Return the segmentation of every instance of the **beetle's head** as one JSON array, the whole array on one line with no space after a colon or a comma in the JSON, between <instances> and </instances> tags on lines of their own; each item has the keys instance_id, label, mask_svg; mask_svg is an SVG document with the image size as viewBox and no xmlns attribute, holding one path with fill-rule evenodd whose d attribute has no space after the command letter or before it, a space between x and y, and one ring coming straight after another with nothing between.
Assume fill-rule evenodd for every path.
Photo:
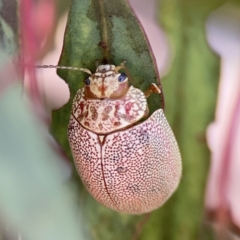
<instances>
[{"instance_id":1,"label":"beetle's head","mask_svg":"<svg viewBox=\"0 0 240 240\"><path fill-rule=\"evenodd\" d=\"M123 65L119 66L111 65L100 65L96 70L96 72L88 77L85 81L85 93L86 97L97 99L105 99L107 98L111 99L120 98L125 95L129 87L127 74L118 72L122 67L123 69Z\"/></svg>"}]
</instances>

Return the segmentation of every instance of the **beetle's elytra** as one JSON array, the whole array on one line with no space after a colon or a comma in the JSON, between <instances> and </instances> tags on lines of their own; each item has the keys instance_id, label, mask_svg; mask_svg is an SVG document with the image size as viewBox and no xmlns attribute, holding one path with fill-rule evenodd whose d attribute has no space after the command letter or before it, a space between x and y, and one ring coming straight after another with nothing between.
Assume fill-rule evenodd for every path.
<instances>
[{"instance_id":1,"label":"beetle's elytra","mask_svg":"<svg viewBox=\"0 0 240 240\"><path fill-rule=\"evenodd\" d=\"M142 214L153 210L161 206L171 195L177 187L180 181L182 168L180 154L176 140L170 127L165 117L162 109L157 109L149 118L148 116L147 94L136 88L129 86L128 77L123 73L118 72L122 66L117 67L113 65L99 65L94 75L88 69L81 69L91 75L86 79L84 88L80 89L74 98L68 130L68 137L76 167L83 182L87 189L95 199L104 205L118 211L133 214ZM156 85L151 84L149 92L161 92ZM145 117L148 117L145 121L138 122Z\"/></svg>"}]
</instances>

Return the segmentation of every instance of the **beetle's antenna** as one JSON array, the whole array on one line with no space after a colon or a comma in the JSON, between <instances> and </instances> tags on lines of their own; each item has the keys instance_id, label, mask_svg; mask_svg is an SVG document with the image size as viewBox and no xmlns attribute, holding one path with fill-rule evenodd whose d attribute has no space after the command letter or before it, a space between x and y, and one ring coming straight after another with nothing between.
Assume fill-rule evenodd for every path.
<instances>
[{"instance_id":1,"label":"beetle's antenna","mask_svg":"<svg viewBox=\"0 0 240 240\"><path fill-rule=\"evenodd\" d=\"M120 69L125 68L124 64L128 61L124 60L120 65L115 68L115 72L118 72Z\"/></svg>"},{"instance_id":2,"label":"beetle's antenna","mask_svg":"<svg viewBox=\"0 0 240 240\"><path fill-rule=\"evenodd\" d=\"M92 75L91 71L89 69L83 68L72 67L66 66L50 65L37 65L34 67L39 68L49 68L64 69L78 71L82 71L88 73L90 75Z\"/></svg>"}]
</instances>

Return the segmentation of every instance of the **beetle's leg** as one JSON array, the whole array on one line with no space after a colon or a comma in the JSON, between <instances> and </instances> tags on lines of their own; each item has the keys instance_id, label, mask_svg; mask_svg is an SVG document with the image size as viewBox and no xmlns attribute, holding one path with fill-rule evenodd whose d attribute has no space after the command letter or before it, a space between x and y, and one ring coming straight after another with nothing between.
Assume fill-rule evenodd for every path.
<instances>
[{"instance_id":1,"label":"beetle's leg","mask_svg":"<svg viewBox=\"0 0 240 240\"><path fill-rule=\"evenodd\" d=\"M150 87L149 87L145 93L144 93L147 99L152 93L160 94L161 93L161 89L154 83L151 83Z\"/></svg>"},{"instance_id":2,"label":"beetle's leg","mask_svg":"<svg viewBox=\"0 0 240 240\"><path fill-rule=\"evenodd\" d=\"M148 98L152 93L161 94L161 90L155 83L151 83L151 84L147 90L148 91L144 92L145 97ZM149 114L149 109L147 108L145 112L145 115L143 116L147 117Z\"/></svg>"},{"instance_id":3,"label":"beetle's leg","mask_svg":"<svg viewBox=\"0 0 240 240\"><path fill-rule=\"evenodd\" d=\"M142 117L148 117L149 115L149 108L147 107L144 113L144 116Z\"/></svg>"}]
</instances>

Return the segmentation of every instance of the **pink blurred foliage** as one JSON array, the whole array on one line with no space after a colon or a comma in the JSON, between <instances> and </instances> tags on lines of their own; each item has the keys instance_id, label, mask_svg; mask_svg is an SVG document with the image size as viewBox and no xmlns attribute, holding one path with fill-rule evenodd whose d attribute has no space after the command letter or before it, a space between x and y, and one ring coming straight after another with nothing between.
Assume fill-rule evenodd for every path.
<instances>
[{"instance_id":1,"label":"pink blurred foliage","mask_svg":"<svg viewBox=\"0 0 240 240\"><path fill-rule=\"evenodd\" d=\"M22 54L26 63L36 61L41 52L44 43L50 34L53 29L56 15L56 0L42 0L38 1L28 0L20 0L20 14L21 30L22 50Z\"/></svg>"},{"instance_id":2,"label":"pink blurred foliage","mask_svg":"<svg viewBox=\"0 0 240 240\"><path fill-rule=\"evenodd\" d=\"M21 0L19 8L20 10L20 27L21 49L21 56L22 62L21 64L25 75L27 75L28 83L29 87L29 93L35 105L35 109L38 110L41 108L41 100L37 82L35 68L36 62L42 51L44 43L50 34L53 29L55 18L56 0L42 0L38 1L28 0Z\"/></svg>"},{"instance_id":3,"label":"pink blurred foliage","mask_svg":"<svg viewBox=\"0 0 240 240\"><path fill-rule=\"evenodd\" d=\"M57 0L41 0L37 1L31 0L21 0L19 8L20 10L20 18L21 56L21 64L24 74L25 88L29 93L34 112L41 122L45 123L47 128L50 123L50 118L45 106L44 97L43 99L40 87L42 79L39 79L37 75L35 66L42 57L42 53L46 44L49 40L49 36L51 36L51 32L54 30L56 18L56 8ZM57 144L49 134L48 142L52 149L62 157L58 159L66 159L66 155L58 144ZM65 162L65 173L66 179L70 176L71 172L71 168L69 164Z\"/></svg>"},{"instance_id":4,"label":"pink blurred foliage","mask_svg":"<svg viewBox=\"0 0 240 240\"><path fill-rule=\"evenodd\" d=\"M9 87L14 83L15 83L17 79L17 75L14 64L10 61L9 60L4 63L4 64L0 69L0 95Z\"/></svg>"},{"instance_id":5,"label":"pink blurred foliage","mask_svg":"<svg viewBox=\"0 0 240 240\"><path fill-rule=\"evenodd\" d=\"M37 69L36 74L37 72L37 77L39 81L39 85L47 107L50 113L54 109L58 109L68 102L70 94L66 82L61 79L56 73L56 69L48 69ZM67 13L65 13L59 20L57 25L56 30L53 41L53 49L46 54L42 59L39 59L38 64L41 65L57 65L59 60L63 45L64 32L65 30L67 19Z\"/></svg>"},{"instance_id":6,"label":"pink blurred foliage","mask_svg":"<svg viewBox=\"0 0 240 240\"><path fill-rule=\"evenodd\" d=\"M172 55L170 51L170 47L165 33L164 32L161 28L157 20L156 13L157 15L156 9L157 11L157 0L152 0L148 1L142 0L129 0L129 2L134 11L143 27L148 39L156 60L156 63L159 70L160 76L162 76L166 75L171 65L171 60Z\"/></svg>"},{"instance_id":7,"label":"pink blurred foliage","mask_svg":"<svg viewBox=\"0 0 240 240\"><path fill-rule=\"evenodd\" d=\"M210 45L213 49L221 58L221 65L217 105L215 117L215 122L208 127L207 134L208 145L212 153L211 162L206 194L206 207L211 216L219 225L218 231L219 235L229 227L240 233L240 169L240 79L240 7L228 5L225 5L211 14L207 23L207 36Z\"/></svg>"},{"instance_id":8,"label":"pink blurred foliage","mask_svg":"<svg viewBox=\"0 0 240 240\"><path fill-rule=\"evenodd\" d=\"M35 67L37 60L42 57L44 47L47 42L51 32L53 31L54 24L56 20L56 0L41 0L37 1L31 0L20 0L19 3L19 21L20 19L19 28L20 36L19 40L20 46L20 51L10 58L3 50L2 54L6 60L3 64L0 69L0 76L1 80L0 85L0 93L17 80L21 79L20 75L24 72L24 77L26 88L31 96L34 104L37 104L39 101L38 108L41 106L40 102L42 101L41 96L39 92L39 85L37 82ZM15 37L19 37L18 35Z\"/></svg>"}]
</instances>

